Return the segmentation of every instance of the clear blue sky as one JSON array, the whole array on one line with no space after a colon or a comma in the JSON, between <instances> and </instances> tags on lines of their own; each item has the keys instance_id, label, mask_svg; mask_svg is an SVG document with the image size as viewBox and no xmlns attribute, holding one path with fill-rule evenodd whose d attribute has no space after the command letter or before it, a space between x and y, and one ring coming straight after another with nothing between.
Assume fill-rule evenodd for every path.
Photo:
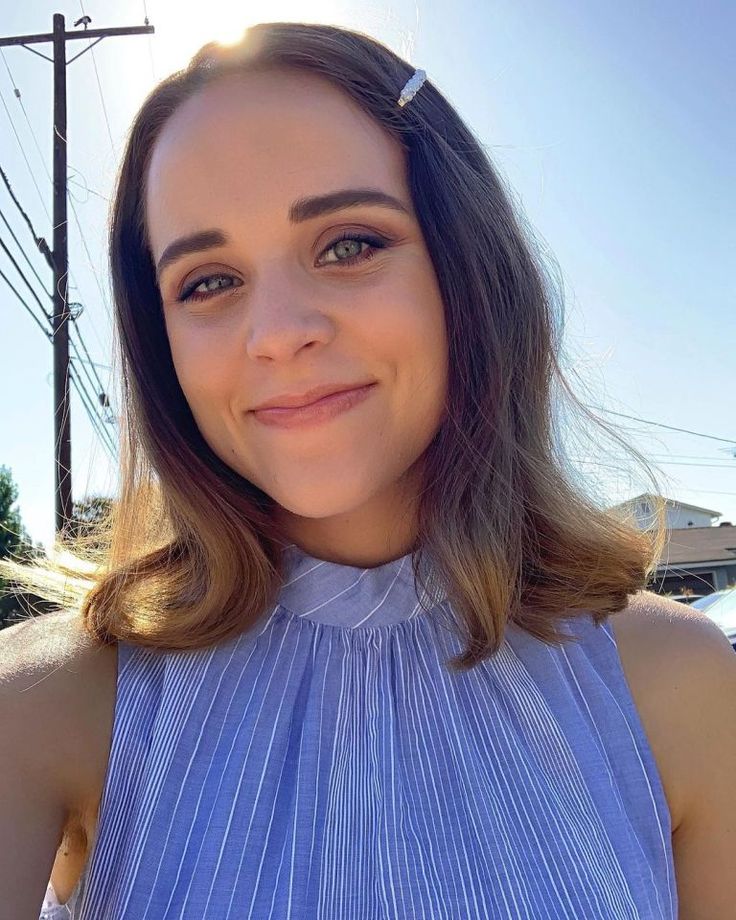
<instances>
[{"instance_id":1,"label":"clear blue sky","mask_svg":"<svg viewBox=\"0 0 736 920\"><path fill-rule=\"evenodd\" d=\"M372 34L424 69L469 123L511 185L528 218L558 264L566 288L566 359L585 386L584 402L647 421L604 415L659 468L667 496L715 510L736 524L736 420L734 416L734 258L736 246L734 159L736 124L733 117L735 5L727 1L692 3L560 0L337 2L234 3L222 0L189 7L173 0L146 0L155 37L108 38L68 67L70 189L76 214L70 209L71 299L85 304L77 324L104 385L110 384L111 322L104 244L106 208L126 128L153 81L185 63L192 52L211 37L233 37L252 21L310 19L348 25ZM3 360L0 369L0 463L10 466L19 488L19 508L33 537L49 545L53 534L53 458L52 353L50 343L0 279ZM0 59L0 89L30 165L26 165L4 107L0 103L0 161L39 232L51 242L50 188L52 66L22 48L9 48ZM44 0L26 0L0 12L1 35L50 31L53 12L65 13L69 29L84 10L98 27L142 24L144 0L55 4ZM72 390L73 497L116 491L116 470ZM608 445L607 452L583 451L580 466L600 478L619 457ZM638 483L612 474L607 484L612 503L636 495ZM0 207L25 245L31 240L2 187ZM725 439L720 441L668 430L649 421ZM48 271L29 245L28 252L49 289ZM16 98L6 62L21 93L28 120ZM0 251L0 269L14 277L8 258ZM1 222L0 237L15 249Z\"/></svg>"}]
</instances>

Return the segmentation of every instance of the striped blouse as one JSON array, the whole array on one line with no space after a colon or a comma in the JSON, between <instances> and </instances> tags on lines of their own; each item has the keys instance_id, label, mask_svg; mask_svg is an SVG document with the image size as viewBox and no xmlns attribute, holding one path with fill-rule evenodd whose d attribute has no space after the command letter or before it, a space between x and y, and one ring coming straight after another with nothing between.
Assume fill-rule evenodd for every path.
<instances>
[{"instance_id":1,"label":"striped blouse","mask_svg":"<svg viewBox=\"0 0 736 920\"><path fill-rule=\"evenodd\" d=\"M117 688L111 752L100 808L99 829L82 877L66 907L49 907L46 916L88 920L604 920L677 920L670 815L660 777L628 686L609 621L597 628L588 615L563 625L577 640L561 647L549 646L510 625L500 651L468 672L452 673L444 663L464 647L450 601L421 606L409 555L368 570L315 559L293 545L287 550L287 577L277 603L250 631L208 649L161 652L119 642Z\"/></svg>"}]
</instances>

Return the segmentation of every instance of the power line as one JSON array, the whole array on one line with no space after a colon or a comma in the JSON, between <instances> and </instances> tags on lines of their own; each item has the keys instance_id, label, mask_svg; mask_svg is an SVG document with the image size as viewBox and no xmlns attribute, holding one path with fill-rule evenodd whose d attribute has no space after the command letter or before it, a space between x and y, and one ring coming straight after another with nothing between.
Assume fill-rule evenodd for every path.
<instances>
[{"instance_id":1,"label":"power line","mask_svg":"<svg viewBox=\"0 0 736 920\"><path fill-rule=\"evenodd\" d=\"M52 324L52 316L46 312L34 289L18 264L1 238L0 239L0 247L6 254L13 264L16 270L23 280L46 317L47 321ZM48 334L43 328L37 317L6 276L2 272L2 277L9 285L21 302L25 308L42 329L51 342L54 336ZM87 375L93 390L97 388L101 396L106 396L105 389L96 371L93 372L96 380L93 380L87 368L83 365L84 370ZM26 258L39 281L41 280L30 262L27 258L25 251L4 216L0 211L0 215L10 231L14 239ZM80 330L75 327L76 334L89 361L94 366L85 342ZM90 410L82 395L80 388L80 382L83 386L83 381L74 381L88 415L90 415ZM99 437L104 439L109 433L104 429L95 428ZM70 341L77 355L80 355L75 342L70 336ZM111 446L114 454L114 446L107 445L110 449ZM92 421L91 415L89 420Z\"/></svg>"},{"instance_id":2,"label":"power line","mask_svg":"<svg viewBox=\"0 0 736 920\"><path fill-rule=\"evenodd\" d=\"M90 400L83 381L74 381L90 420L98 435L111 452L113 459L115 459L115 448L108 431L104 427L100 428L98 424L105 423L95 411L97 425L88 404ZM24 307L39 326L49 341L53 341L53 336L45 330L39 319L6 275L0 270L0 275L14 292ZM0 238L0 247L6 252L41 308L50 324L53 318L44 310L39 298L16 262ZM80 357L80 362L93 390L98 390L99 396L107 399L105 389L100 380L95 369L93 372L95 380ZM81 333L77 328L76 332L83 349L89 359L89 353ZM70 337L70 344L79 357L79 351L74 338ZM94 365L90 358L90 364Z\"/></svg>"},{"instance_id":3,"label":"power line","mask_svg":"<svg viewBox=\"0 0 736 920\"><path fill-rule=\"evenodd\" d=\"M52 178L44 157L39 143L25 107L20 89L17 85L10 67L5 56L4 49L0 49L0 54L14 90L14 94L18 100L24 115L27 124L30 130L33 141L49 181L53 182Z\"/></svg>"},{"instance_id":4,"label":"power line","mask_svg":"<svg viewBox=\"0 0 736 920\"><path fill-rule=\"evenodd\" d=\"M72 196L69 196L69 204L77 226L84 251L89 265L94 277L104 305L109 309L105 295L86 240L75 204ZM53 180L49 172L44 159L33 128L23 104L20 90L17 85L3 53L3 59L14 87L15 93L20 102L30 131L40 158L49 180L53 185ZM93 331L100 347L104 350L102 339L92 319L91 314L87 314ZM69 275L75 288L80 291L75 274L70 270ZM105 117L107 120L107 113L105 109ZM81 175L80 170L74 170ZM94 60L94 51L91 52ZM113 146L113 155L116 152Z\"/></svg>"},{"instance_id":5,"label":"power line","mask_svg":"<svg viewBox=\"0 0 736 920\"><path fill-rule=\"evenodd\" d=\"M39 297L1 237L0 238L0 247L6 254L19 274L33 296L47 320L51 327L53 323L52 316L45 310ZM76 324L73 328L87 358L88 363L94 368L96 368L96 363L92 361L90 354L81 331ZM95 369L93 372L96 379L95 381L90 380L94 389L96 388L103 396L106 392L106 388ZM14 290L16 294L26 307L31 312L29 308L18 292ZM20 244L14 234L15 241L20 247ZM71 338L73 347L76 349L76 345ZM77 320L72 314L71 318ZM4 217L0 211L0 216ZM32 314L36 320L35 314ZM24 251L21 246L22 253ZM4 274L3 277L7 279Z\"/></svg>"},{"instance_id":6,"label":"power line","mask_svg":"<svg viewBox=\"0 0 736 920\"><path fill-rule=\"evenodd\" d=\"M47 296L51 297L51 295L46 289L44 283L19 240L13 229L1 209L0 210L0 217L8 230L19 249L22 255L28 264L31 270L42 287Z\"/></svg>"},{"instance_id":7,"label":"power line","mask_svg":"<svg viewBox=\"0 0 736 920\"><path fill-rule=\"evenodd\" d=\"M3 271L0 268L0 276L10 288L16 296L22 305L28 312L41 329L43 333L49 341L53 341L53 335L47 331L40 319L39 319L20 293Z\"/></svg>"},{"instance_id":8,"label":"power line","mask_svg":"<svg viewBox=\"0 0 736 920\"><path fill-rule=\"evenodd\" d=\"M96 367L95 362L92 361L80 329L76 326L76 318L75 318L75 323L72 327L86 355L88 363L94 367ZM106 389L95 369L94 371L95 376L97 383L97 388L104 393Z\"/></svg>"},{"instance_id":9,"label":"power line","mask_svg":"<svg viewBox=\"0 0 736 920\"><path fill-rule=\"evenodd\" d=\"M90 195L90 194L108 203L110 202L110 198L91 188L88 184L85 178L84 182L80 182L75 178L70 176L68 181L72 184L76 185L82 188ZM77 169L75 167L69 166L69 168L78 173L84 180L84 175Z\"/></svg>"},{"instance_id":10,"label":"power line","mask_svg":"<svg viewBox=\"0 0 736 920\"><path fill-rule=\"evenodd\" d=\"M682 490L685 491L701 493L706 494L713 494L729 496L736 496L736 492L728 492L712 490L708 490L700 489L689 487L682 487Z\"/></svg>"},{"instance_id":11,"label":"power line","mask_svg":"<svg viewBox=\"0 0 736 920\"><path fill-rule=\"evenodd\" d=\"M0 177L3 181L10 196L26 223L30 231L36 245L39 250L45 257L49 266L53 268L53 256L44 238L37 235L32 223L28 215L23 208L15 194L4 170L0 166Z\"/></svg>"},{"instance_id":12,"label":"power line","mask_svg":"<svg viewBox=\"0 0 736 920\"><path fill-rule=\"evenodd\" d=\"M82 379L74 382L88 416L97 434L111 453L113 460L115 459L115 446L107 429L98 427L105 422L94 410L90 410L89 404L91 400ZM0 268L0 278L2 278L34 320L49 341L53 341L53 336L44 328L43 324L5 273ZM95 370L96 379L94 381L81 358L80 362L84 369L93 391L99 389L100 396L106 396L105 391ZM77 329L77 335L85 352L89 357L89 353L80 332ZM76 342L70 336L70 344L79 357L79 352ZM34 289L30 288L32 294L37 298ZM52 320L49 315L45 313L47 320ZM0 247L6 248L0 239ZM21 273L21 277L28 283L27 279ZM93 411L98 423L92 417ZM89 362L94 365L94 361Z\"/></svg>"},{"instance_id":13,"label":"power line","mask_svg":"<svg viewBox=\"0 0 736 920\"><path fill-rule=\"evenodd\" d=\"M100 294L102 305L105 309L108 315L108 321L111 321L109 303L93 260L90 251L74 201L73 196L69 196L69 203L87 261ZM92 315L88 313L88 318L93 331L101 350L105 350L103 344L102 339L92 319ZM76 276L70 271L70 275L74 285L79 291Z\"/></svg>"},{"instance_id":14,"label":"power line","mask_svg":"<svg viewBox=\"0 0 736 920\"><path fill-rule=\"evenodd\" d=\"M112 370L111 366L106 364L102 364L98 362L91 361L87 361L84 363L88 363L93 365L97 367L101 367L107 370ZM78 359L81 361L85 361L85 359Z\"/></svg>"},{"instance_id":15,"label":"power line","mask_svg":"<svg viewBox=\"0 0 736 920\"><path fill-rule=\"evenodd\" d=\"M5 66L11 81L13 85L15 94L21 105L26 122L43 167L50 181L53 181L45 162L39 143L26 109L24 105L21 92L14 78L13 74L3 53L2 55ZM89 250L79 217L73 202L70 202L72 206L72 211L79 231L80 237L87 259L96 281L104 302L106 302L105 294L103 290ZM106 389L99 377L95 368L94 373L96 381L92 379L87 369L83 363L83 368L88 377L93 390L97 390L102 397L106 398ZM6 252L13 262L17 270L31 291L34 297L38 300L34 290L30 285L17 264L12 258L6 247L0 240L0 245ZM79 327L75 326L77 337L91 365L95 366L91 359L83 336ZM16 242L27 259L24 248L20 244L3 214L3 220L11 231ZM78 356L80 354L75 342L70 337L70 341ZM80 385L84 386L84 381L80 379L77 383L78 390ZM89 416L90 412L88 405L84 402L85 408ZM96 334L99 341L99 337L93 323L92 327ZM103 435L98 430L98 436L104 436L105 432L103 427ZM52 321L51 315L46 314L50 322ZM41 280L37 273L33 269L39 281ZM12 123L12 117L8 111L8 115ZM72 275L76 288L76 279ZM85 187L89 189L85 180ZM16 205L20 205L16 198ZM15 132L17 139L18 137L17 130ZM32 233L33 229L31 225Z\"/></svg>"},{"instance_id":16,"label":"power line","mask_svg":"<svg viewBox=\"0 0 736 920\"><path fill-rule=\"evenodd\" d=\"M736 471L736 464L724 463L718 464L700 463L660 460L654 464L655 466L666 465L681 465L690 467L703 468L728 469L732 471ZM601 461L588 458L576 458L575 462L587 463L612 468L618 468L612 464L606 464Z\"/></svg>"},{"instance_id":17,"label":"power line","mask_svg":"<svg viewBox=\"0 0 736 920\"><path fill-rule=\"evenodd\" d=\"M96 431L101 440L105 440L114 453L116 449L109 432L105 426L106 420L100 416L94 402L88 394L84 380L77 373L77 388L81 398L80 385L83 389L86 397L85 408ZM105 390L95 372L95 379L93 379L81 356L74 338L70 336L70 344L76 355L76 359L70 357L70 373L72 363L78 360L89 382L92 392L97 394L99 401L103 398L107 400ZM81 334L76 330L79 339L85 352L88 353ZM98 424L93 421L92 414L94 414ZM93 404L90 410L88 403Z\"/></svg>"},{"instance_id":18,"label":"power line","mask_svg":"<svg viewBox=\"0 0 736 920\"><path fill-rule=\"evenodd\" d=\"M151 35L149 34L147 37L148 50L151 67L151 72L153 81L156 82L156 73ZM144 24L149 26L149 18L146 0L143 0Z\"/></svg>"},{"instance_id":19,"label":"power line","mask_svg":"<svg viewBox=\"0 0 736 920\"><path fill-rule=\"evenodd\" d=\"M660 460L656 465L680 465L701 468L729 469L732 471L736 471L736 463L700 463L676 461Z\"/></svg>"},{"instance_id":20,"label":"power line","mask_svg":"<svg viewBox=\"0 0 736 920\"><path fill-rule=\"evenodd\" d=\"M53 235L53 333L54 384L55 526L57 533L63 533L69 525L72 516L71 445L69 388L71 369L69 358L68 261L68 222L67 218L68 194L67 129L67 67L93 46L89 44L71 58L67 54L68 42L94 38L100 41L109 36L152 34L154 30L151 25L68 31L64 14L54 13L52 21L52 32L44 34L0 36L0 46L22 46L53 64ZM53 57L49 57L31 46L51 44Z\"/></svg>"},{"instance_id":21,"label":"power line","mask_svg":"<svg viewBox=\"0 0 736 920\"><path fill-rule=\"evenodd\" d=\"M80 383L73 369L73 365L70 362L69 371L69 376L71 381L76 388L89 419L92 426L104 447L108 450L113 461L116 461L116 451L114 445L108 440L107 433L104 429L99 429L100 421L94 409L90 408L88 395Z\"/></svg>"},{"instance_id":22,"label":"power line","mask_svg":"<svg viewBox=\"0 0 736 920\"><path fill-rule=\"evenodd\" d=\"M78 230L80 239L90 268L94 277L104 306L109 310L108 300L100 279L99 274L94 264L82 227L76 208L72 200L70 199L71 210ZM72 279L74 280L76 287L76 279Z\"/></svg>"},{"instance_id":23,"label":"power line","mask_svg":"<svg viewBox=\"0 0 736 920\"><path fill-rule=\"evenodd\" d=\"M113 156L116 156L115 144L113 138L104 97L95 54L92 46L95 43L90 40L87 48L90 50L98 88L104 116L110 141ZM87 16L82 0L80 0L80 7L83 17Z\"/></svg>"},{"instance_id":24,"label":"power line","mask_svg":"<svg viewBox=\"0 0 736 920\"><path fill-rule=\"evenodd\" d=\"M38 304L42 312L46 317L50 324L52 321L52 317L45 309L35 290L14 257L1 237L0 238L0 249L2 249L10 260L19 275Z\"/></svg>"},{"instance_id":25,"label":"power line","mask_svg":"<svg viewBox=\"0 0 736 920\"><path fill-rule=\"evenodd\" d=\"M94 401L88 396L94 407L94 411L98 420L102 425L103 436L108 439L110 444L114 448L111 435L105 426L107 422L105 418L100 416L96 403L103 404L100 398L103 397L107 403L106 393L96 393L94 382L90 378L88 370L82 362L82 367L90 384L92 393L95 393L97 399ZM70 366L76 365L76 358L70 358ZM74 342L70 340L73 347L78 357L78 351ZM80 383L84 386L86 393L86 385L83 380L79 378Z\"/></svg>"},{"instance_id":26,"label":"power line","mask_svg":"<svg viewBox=\"0 0 736 920\"><path fill-rule=\"evenodd\" d=\"M47 217L51 222L51 217L49 213L48 208L39 187L22 143L19 137L9 109L5 100L2 90L0 90L0 100L4 108L26 165L33 184L35 188Z\"/></svg>"},{"instance_id":27,"label":"power line","mask_svg":"<svg viewBox=\"0 0 736 920\"><path fill-rule=\"evenodd\" d=\"M711 461L713 458L707 456L695 455L661 454L648 453L648 457L654 457L669 458L682 460L686 459L691 460ZM721 449L725 453L725 449Z\"/></svg>"},{"instance_id":28,"label":"power line","mask_svg":"<svg viewBox=\"0 0 736 920\"><path fill-rule=\"evenodd\" d=\"M29 130L43 167L49 180L53 184L53 179L49 171L44 158L35 132L23 102L21 91L18 86L12 71L5 57L4 50L0 47L0 53L17 98L20 104ZM89 249L75 205L73 197L69 196L69 202L80 236L87 260L94 277L104 305L107 309L108 317L110 312L108 303L92 258ZM90 313L89 317L91 326L100 348L104 351L102 338L93 321ZM80 291L75 275L70 269L68 273L75 288ZM11 121L17 140L21 143L11 115L8 111L8 116Z\"/></svg>"},{"instance_id":29,"label":"power line","mask_svg":"<svg viewBox=\"0 0 736 920\"><path fill-rule=\"evenodd\" d=\"M104 392L104 388L100 387L99 381L92 378L92 373L86 364L80 361L81 366L94 392ZM78 358L80 357L77 345L73 338L70 335L70 343Z\"/></svg>"},{"instance_id":30,"label":"power line","mask_svg":"<svg viewBox=\"0 0 736 920\"><path fill-rule=\"evenodd\" d=\"M664 424L622 413L596 406L589 406L588 408L640 422L657 427L688 434L729 444L736 445L736 439L726 439Z\"/></svg>"}]
</instances>

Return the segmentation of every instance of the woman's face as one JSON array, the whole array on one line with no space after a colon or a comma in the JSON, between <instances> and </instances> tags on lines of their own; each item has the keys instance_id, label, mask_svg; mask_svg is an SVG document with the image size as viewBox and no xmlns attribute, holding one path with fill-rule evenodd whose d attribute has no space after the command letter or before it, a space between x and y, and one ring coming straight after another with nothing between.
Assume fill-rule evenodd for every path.
<instances>
[{"instance_id":1,"label":"woman's face","mask_svg":"<svg viewBox=\"0 0 736 920\"><path fill-rule=\"evenodd\" d=\"M381 558L390 530L394 552L404 552L413 530L406 511L419 483L417 462L436 433L443 416L447 382L447 346L443 307L434 270L413 210L402 148L340 91L316 75L274 72L224 77L185 102L167 122L155 146L147 178L146 223L162 299L166 327L178 379L203 438L223 461L281 505L286 532L308 550ZM283 413L255 414L255 407L284 395L300 396L321 385L357 386L372 383L361 400L338 414L321 413L283 423ZM327 210L330 195L356 189L380 192L396 200L396 207L357 202Z\"/></svg>"}]
</instances>

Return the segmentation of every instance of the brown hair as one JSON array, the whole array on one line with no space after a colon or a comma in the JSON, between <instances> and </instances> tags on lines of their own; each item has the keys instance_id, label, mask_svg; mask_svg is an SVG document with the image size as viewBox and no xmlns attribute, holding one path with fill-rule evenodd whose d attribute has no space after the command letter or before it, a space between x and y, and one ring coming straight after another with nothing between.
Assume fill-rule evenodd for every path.
<instances>
[{"instance_id":1,"label":"brown hair","mask_svg":"<svg viewBox=\"0 0 736 920\"><path fill-rule=\"evenodd\" d=\"M57 542L57 550L72 552L34 567L4 564L5 573L78 609L86 630L103 643L121 639L153 647L180 649L203 647L251 628L277 597L281 581L282 541L272 522L273 500L222 462L203 439L178 382L169 347L145 225L144 184L152 149L164 123L183 101L223 74L283 67L318 74L342 90L404 147L413 204L435 269L444 304L449 347L449 379L445 419L425 454L414 560L417 576L424 553L431 560L466 628L466 649L448 665L464 671L497 651L507 622L513 622L547 644L567 641L558 621L589 612L596 623L626 606L628 596L647 586L666 538L663 501L656 507L656 527L646 532L605 509L589 495L562 446L563 405L570 411L566 423L583 415L636 456L658 493L656 480L643 457L575 397L559 363L561 325L554 309L563 303L533 240L488 154L430 79L407 107L395 103L413 67L368 35L327 25L266 23L253 26L237 47L205 46L185 69L164 80L148 96L132 125L112 206L110 238L116 341L122 373L120 495L94 539L106 538L101 552L70 536Z\"/></svg>"}]
</instances>

